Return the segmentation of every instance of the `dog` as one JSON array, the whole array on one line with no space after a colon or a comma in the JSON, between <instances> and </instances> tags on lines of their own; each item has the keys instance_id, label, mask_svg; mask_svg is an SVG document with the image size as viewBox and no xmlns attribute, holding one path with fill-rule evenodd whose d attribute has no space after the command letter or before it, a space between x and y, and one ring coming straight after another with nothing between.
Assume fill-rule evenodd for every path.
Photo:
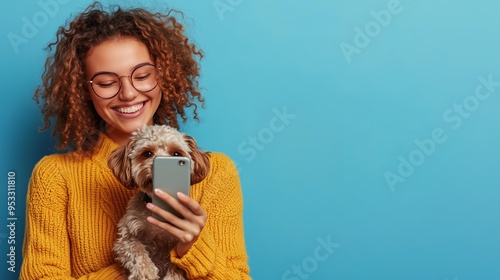
<instances>
[{"instance_id":1,"label":"dog","mask_svg":"<svg viewBox=\"0 0 500 280\"><path fill-rule=\"evenodd\" d=\"M194 138L166 125L153 125L143 127L134 132L126 144L114 150L108 160L108 165L115 176L125 188L139 190L129 201L125 214L118 223L118 237L113 248L116 258L129 273L128 279L148 279L181 280L186 279L184 271L170 262L170 251L175 247L177 240L162 229L151 224L145 219L152 214L146 207L146 203L150 201L153 193L152 178L153 174L152 167L154 156L181 156L188 157L191 161L191 184L197 183L205 178L209 170L209 153L200 151Z\"/></svg>"}]
</instances>

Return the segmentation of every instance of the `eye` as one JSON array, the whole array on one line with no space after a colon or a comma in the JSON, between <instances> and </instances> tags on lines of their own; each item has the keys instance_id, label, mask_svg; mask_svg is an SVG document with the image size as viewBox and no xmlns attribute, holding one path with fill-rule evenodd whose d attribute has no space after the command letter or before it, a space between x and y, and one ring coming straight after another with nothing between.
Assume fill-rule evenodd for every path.
<instances>
[{"instance_id":1,"label":"eye","mask_svg":"<svg viewBox=\"0 0 500 280\"><path fill-rule=\"evenodd\" d=\"M153 156L153 152L149 151L145 151L141 154L143 158L149 158Z\"/></svg>"},{"instance_id":2,"label":"eye","mask_svg":"<svg viewBox=\"0 0 500 280\"><path fill-rule=\"evenodd\" d=\"M107 88L114 87L118 85L119 85L119 78L115 75L117 74L109 73L100 73L93 77L92 82L93 85L98 87L101 88Z\"/></svg>"},{"instance_id":3,"label":"eye","mask_svg":"<svg viewBox=\"0 0 500 280\"><path fill-rule=\"evenodd\" d=\"M177 151L173 153L172 156L182 156L180 152Z\"/></svg>"},{"instance_id":4,"label":"eye","mask_svg":"<svg viewBox=\"0 0 500 280\"><path fill-rule=\"evenodd\" d=\"M149 78L151 74L149 73L144 74L138 75L133 78L136 80L141 81L145 80Z\"/></svg>"},{"instance_id":5,"label":"eye","mask_svg":"<svg viewBox=\"0 0 500 280\"><path fill-rule=\"evenodd\" d=\"M110 82L104 82L98 83L98 86L102 88L107 88L115 86L117 83L116 81L112 81Z\"/></svg>"}]
</instances>

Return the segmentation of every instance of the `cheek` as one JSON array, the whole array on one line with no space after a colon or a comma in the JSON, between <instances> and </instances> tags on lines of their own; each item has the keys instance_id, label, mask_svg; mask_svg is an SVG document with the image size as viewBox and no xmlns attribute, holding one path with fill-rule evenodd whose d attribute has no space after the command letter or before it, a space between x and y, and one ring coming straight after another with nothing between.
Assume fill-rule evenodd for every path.
<instances>
[{"instance_id":1,"label":"cheek","mask_svg":"<svg viewBox=\"0 0 500 280\"><path fill-rule=\"evenodd\" d=\"M150 97L152 102L152 108L153 108L155 112L158 108L162 98L162 94L158 87L154 90L155 91L150 93Z\"/></svg>"},{"instance_id":2,"label":"cheek","mask_svg":"<svg viewBox=\"0 0 500 280\"><path fill-rule=\"evenodd\" d=\"M98 112L102 111L105 107L107 102L107 100L99 98L92 92L92 89L89 89L88 96L87 98L91 100L94 107Z\"/></svg>"},{"instance_id":3,"label":"cheek","mask_svg":"<svg viewBox=\"0 0 500 280\"><path fill-rule=\"evenodd\" d=\"M110 121L108 117L109 113L107 113L107 107L110 101L108 100L102 99L97 97L93 92L89 92L90 97L87 99L90 99L92 103L93 106L100 117L107 123Z\"/></svg>"}]
</instances>

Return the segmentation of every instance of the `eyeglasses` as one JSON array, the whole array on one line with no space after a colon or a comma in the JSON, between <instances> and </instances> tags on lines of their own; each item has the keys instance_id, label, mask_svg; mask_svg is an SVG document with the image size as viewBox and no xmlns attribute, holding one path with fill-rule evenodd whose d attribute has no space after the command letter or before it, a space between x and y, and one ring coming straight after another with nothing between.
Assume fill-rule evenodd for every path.
<instances>
[{"instance_id":1,"label":"eyeglasses","mask_svg":"<svg viewBox=\"0 0 500 280\"><path fill-rule=\"evenodd\" d=\"M99 72L94 75L89 82L91 85L92 89L97 96L103 99L110 99L116 96L119 92L122 86L121 78L128 77L132 85L137 91L144 92L148 92L156 88L157 84L158 69L155 65L148 63L143 63L135 67L130 76L119 76L118 74L111 72Z\"/></svg>"}]
</instances>

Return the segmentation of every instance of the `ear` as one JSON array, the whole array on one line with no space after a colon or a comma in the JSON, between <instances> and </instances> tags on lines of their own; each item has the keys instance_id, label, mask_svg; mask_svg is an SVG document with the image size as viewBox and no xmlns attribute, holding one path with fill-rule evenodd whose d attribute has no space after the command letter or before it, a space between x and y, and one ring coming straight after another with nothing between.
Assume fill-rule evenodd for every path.
<instances>
[{"instance_id":1,"label":"ear","mask_svg":"<svg viewBox=\"0 0 500 280\"><path fill-rule=\"evenodd\" d=\"M185 140L188 144L191 150L190 154L192 159L193 165L193 170L191 174L191 184L195 184L203 180L207 176L210 169L209 154L205 152L200 151L194 138L188 135L184 135Z\"/></svg>"},{"instance_id":2,"label":"ear","mask_svg":"<svg viewBox=\"0 0 500 280\"><path fill-rule=\"evenodd\" d=\"M111 154L108 160L108 166L111 170L115 177L119 180L122 185L128 189L133 189L137 188L137 184L135 182L132 177L131 168L131 162L128 156L130 149L132 146L133 141L129 141L124 145L114 150Z\"/></svg>"}]
</instances>

